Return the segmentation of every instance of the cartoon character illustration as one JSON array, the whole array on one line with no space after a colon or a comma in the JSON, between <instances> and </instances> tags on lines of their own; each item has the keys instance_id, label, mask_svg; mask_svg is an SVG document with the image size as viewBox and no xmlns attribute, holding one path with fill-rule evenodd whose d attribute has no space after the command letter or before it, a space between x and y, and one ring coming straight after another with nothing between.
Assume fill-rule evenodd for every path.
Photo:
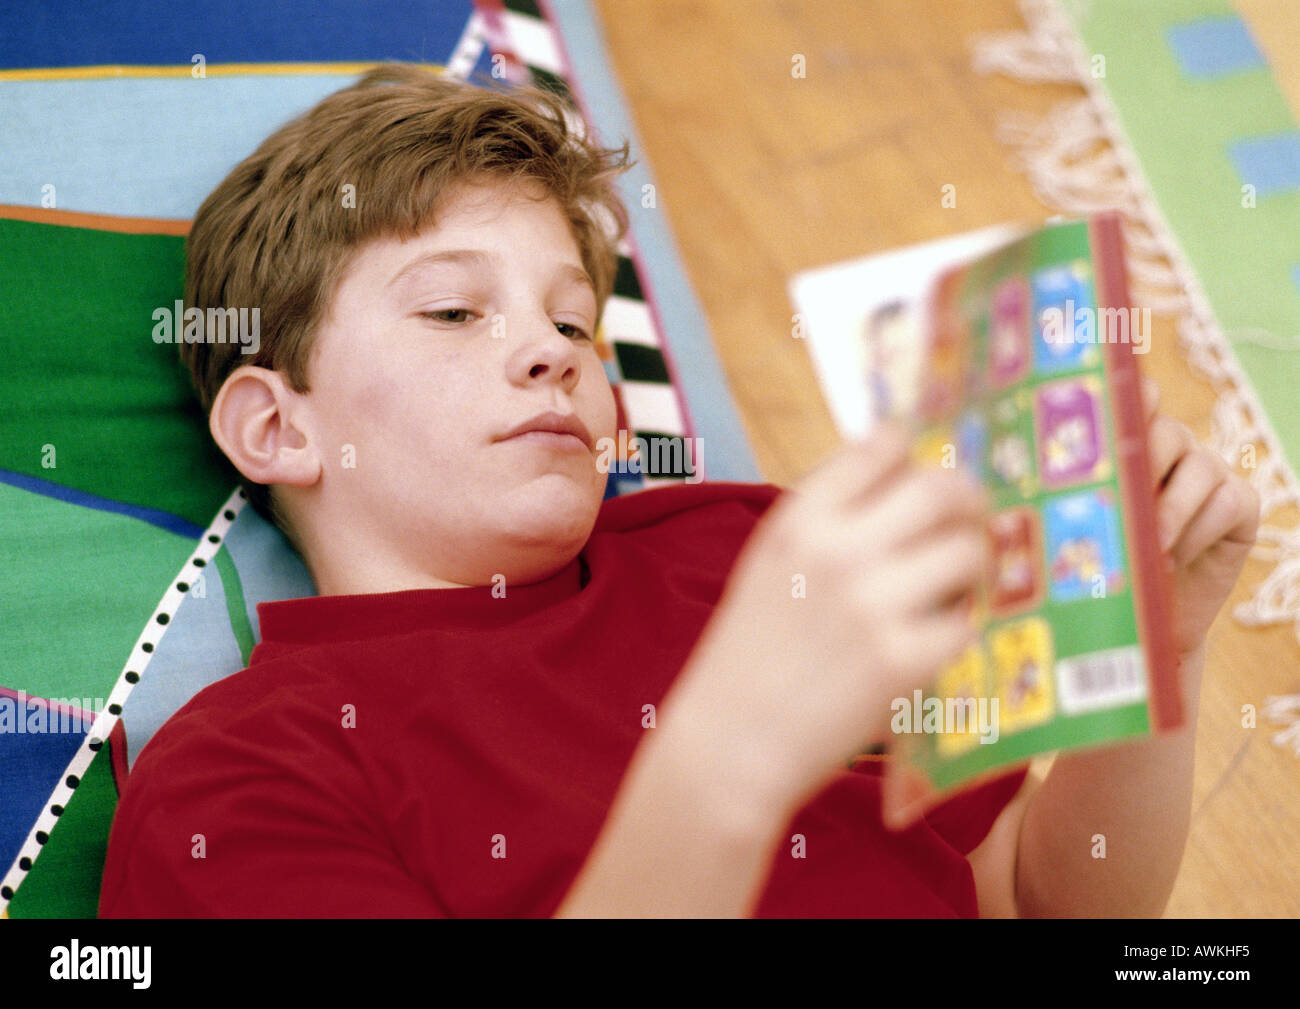
<instances>
[{"instance_id":1,"label":"cartoon character illustration","mask_svg":"<svg viewBox=\"0 0 1300 1009\"><path fill-rule=\"evenodd\" d=\"M1038 484L1034 446L1033 395L1029 388L1021 388L998 397L988 404L986 410L988 421L988 467L1002 485L1014 488L1024 497L1032 496L1036 491Z\"/></svg>"},{"instance_id":2,"label":"cartoon character illustration","mask_svg":"<svg viewBox=\"0 0 1300 1009\"><path fill-rule=\"evenodd\" d=\"M970 323L960 299L966 271L958 269L941 276L937 282L930 305L932 340L924 366L922 391L919 404L920 415L929 421L949 420L974 385L975 375L969 361L970 343Z\"/></svg>"},{"instance_id":3,"label":"cartoon character illustration","mask_svg":"<svg viewBox=\"0 0 1300 1009\"><path fill-rule=\"evenodd\" d=\"M1064 582L1073 580L1083 584L1092 585L1094 578L1104 570L1101 558L1101 547L1096 539L1087 537L1064 541L1059 547L1053 562L1052 575L1054 580Z\"/></svg>"},{"instance_id":4,"label":"cartoon character illustration","mask_svg":"<svg viewBox=\"0 0 1300 1009\"><path fill-rule=\"evenodd\" d=\"M991 456L991 464L994 471L1004 483L1014 485L1019 483L1030 475L1032 468L1031 454L1026 440L1017 433L1007 433L999 436L994 440Z\"/></svg>"},{"instance_id":5,"label":"cartoon character illustration","mask_svg":"<svg viewBox=\"0 0 1300 1009\"><path fill-rule=\"evenodd\" d=\"M1087 458L1086 453L1089 447L1089 428L1082 416L1066 417L1058 423L1048 432L1043 449L1045 458L1044 473L1053 475L1077 469L1081 461Z\"/></svg>"},{"instance_id":6,"label":"cartoon character illustration","mask_svg":"<svg viewBox=\"0 0 1300 1009\"><path fill-rule=\"evenodd\" d=\"M925 351L925 343L913 310L904 301L894 300L878 307L866 318L863 333L873 413L877 418L909 416L915 412L920 392Z\"/></svg>"},{"instance_id":7,"label":"cartoon character illustration","mask_svg":"<svg viewBox=\"0 0 1300 1009\"><path fill-rule=\"evenodd\" d=\"M918 433L913 444L913 457L918 461L945 468L956 466L958 449L954 435L949 427L942 425L926 429Z\"/></svg>"},{"instance_id":8,"label":"cartoon character illustration","mask_svg":"<svg viewBox=\"0 0 1300 1009\"><path fill-rule=\"evenodd\" d=\"M996 675L999 701L999 724L1002 732L1011 732L1050 720L1055 710L1054 688L1050 673L1054 666L1054 642L1049 624L1042 617L1029 617L993 630L990 643Z\"/></svg>"},{"instance_id":9,"label":"cartoon character illustration","mask_svg":"<svg viewBox=\"0 0 1300 1009\"><path fill-rule=\"evenodd\" d=\"M1123 543L1118 514L1112 492L1105 487L1094 490L1057 497L1048 501L1042 509L1052 599L1061 602L1101 597L1122 590L1124 583L1123 560Z\"/></svg>"},{"instance_id":10,"label":"cartoon character illustration","mask_svg":"<svg viewBox=\"0 0 1300 1009\"><path fill-rule=\"evenodd\" d=\"M1045 373L1089 367L1097 361L1099 352L1091 324L1095 308L1090 266L1085 260L1080 260L1067 265L1049 267L1035 273L1032 278L1033 308L1035 322L1034 359L1036 369Z\"/></svg>"},{"instance_id":11,"label":"cartoon character illustration","mask_svg":"<svg viewBox=\"0 0 1300 1009\"><path fill-rule=\"evenodd\" d=\"M971 699L977 703L973 711L978 712L979 698L987 697L986 674L986 660L983 647L978 643L972 645L953 663L940 674L936 684L936 696L961 700ZM977 713L973 720L967 720L964 732L951 731L939 734L936 738L936 745L939 752L946 756L952 756L978 745L980 736L979 718ZM968 705L965 710L969 713L973 710Z\"/></svg>"},{"instance_id":12,"label":"cartoon character illustration","mask_svg":"<svg viewBox=\"0 0 1300 1009\"><path fill-rule=\"evenodd\" d=\"M1102 386L1095 376L1085 376L1081 378L1056 381L1040 386L1035 393L1035 411L1041 475L1045 487L1059 487L1105 479L1110 473L1101 418Z\"/></svg>"},{"instance_id":13,"label":"cartoon character illustration","mask_svg":"<svg viewBox=\"0 0 1300 1009\"><path fill-rule=\"evenodd\" d=\"M997 559L997 571L995 575L995 592L1000 595L1008 595L1017 596L1025 593L1032 588L1033 578L1032 557L1028 549L1023 546L1017 546L999 555Z\"/></svg>"},{"instance_id":14,"label":"cartoon character illustration","mask_svg":"<svg viewBox=\"0 0 1300 1009\"><path fill-rule=\"evenodd\" d=\"M1021 507L995 513L988 521L988 531L992 548L992 570L989 589L990 594L989 607L995 614L1004 615L1031 607L1040 600L1043 586L1041 524L1036 512L1030 508Z\"/></svg>"},{"instance_id":15,"label":"cartoon character illustration","mask_svg":"<svg viewBox=\"0 0 1300 1009\"><path fill-rule=\"evenodd\" d=\"M1025 657L1021 663L1015 678L1011 685L1010 695L1013 705L1020 707L1032 703L1040 692L1042 688L1042 671L1033 657Z\"/></svg>"},{"instance_id":16,"label":"cartoon character illustration","mask_svg":"<svg viewBox=\"0 0 1300 1009\"><path fill-rule=\"evenodd\" d=\"M983 481L985 474L984 460L987 442L987 424L982 415L976 410L970 410L962 416L957 427L958 464L967 470L976 481Z\"/></svg>"},{"instance_id":17,"label":"cartoon character illustration","mask_svg":"<svg viewBox=\"0 0 1300 1009\"><path fill-rule=\"evenodd\" d=\"M1020 379L1026 373L1029 363L1028 333L1029 327L1029 289L1024 277L1014 276L1003 282L993 293L991 309L988 370L991 383L994 387L1003 386Z\"/></svg>"}]
</instances>

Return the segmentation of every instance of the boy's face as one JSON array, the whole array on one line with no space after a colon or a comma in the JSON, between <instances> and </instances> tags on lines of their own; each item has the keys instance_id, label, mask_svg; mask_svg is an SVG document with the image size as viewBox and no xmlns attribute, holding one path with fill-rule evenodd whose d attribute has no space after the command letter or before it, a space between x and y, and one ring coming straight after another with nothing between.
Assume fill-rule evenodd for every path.
<instances>
[{"instance_id":1,"label":"boy's face","mask_svg":"<svg viewBox=\"0 0 1300 1009\"><path fill-rule=\"evenodd\" d=\"M392 589L412 587L412 573L429 575L429 584L483 585L504 574L507 585L544 579L571 561L586 541L603 498L606 476L596 465L598 439L615 437L616 409L611 389L592 343L598 305L569 226L556 201L532 202L503 183L486 181L448 193L435 224L410 241L387 238L368 244L357 253L335 294L329 315L317 334L308 370L307 414L323 465L321 480L304 495L305 512L316 527L314 546L329 557L326 567L385 566L393 570ZM548 412L580 422L586 435L537 434L510 437L518 427ZM349 583L336 571L328 571L330 584L319 591L383 591L382 579ZM330 558L329 536L346 537L357 557Z\"/></svg>"}]
</instances>

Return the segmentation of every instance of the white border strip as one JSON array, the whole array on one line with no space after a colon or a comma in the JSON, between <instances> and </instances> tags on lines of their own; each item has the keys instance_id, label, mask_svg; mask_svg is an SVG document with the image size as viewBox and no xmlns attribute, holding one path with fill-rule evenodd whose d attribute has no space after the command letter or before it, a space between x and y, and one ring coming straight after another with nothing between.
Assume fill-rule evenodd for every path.
<instances>
[{"instance_id":1,"label":"white border strip","mask_svg":"<svg viewBox=\"0 0 1300 1009\"><path fill-rule=\"evenodd\" d=\"M445 66L444 75L461 80L466 80L478 61L487 42L486 26L479 11L476 7L470 17L462 34Z\"/></svg>"},{"instance_id":2,"label":"white border strip","mask_svg":"<svg viewBox=\"0 0 1300 1009\"><path fill-rule=\"evenodd\" d=\"M545 20L507 9L504 13L504 24L515 54L525 63L562 77L564 73L559 50L549 24Z\"/></svg>"},{"instance_id":3,"label":"white border strip","mask_svg":"<svg viewBox=\"0 0 1300 1009\"><path fill-rule=\"evenodd\" d=\"M120 721L122 710L131 692L143 677L159 643L169 628L195 577L203 573L221 547L230 528L247 503L241 490L236 490L229 497L199 540L196 548L170 584L139 636L108 699L108 707L99 713L50 796L5 876L0 881L0 915L4 914L25 878L29 875L44 847L37 835L49 838L60 818L51 809L56 805L66 810L76 787ZM128 672L136 674L135 684L127 680ZM21 866L24 860L28 861L27 869Z\"/></svg>"}]
</instances>

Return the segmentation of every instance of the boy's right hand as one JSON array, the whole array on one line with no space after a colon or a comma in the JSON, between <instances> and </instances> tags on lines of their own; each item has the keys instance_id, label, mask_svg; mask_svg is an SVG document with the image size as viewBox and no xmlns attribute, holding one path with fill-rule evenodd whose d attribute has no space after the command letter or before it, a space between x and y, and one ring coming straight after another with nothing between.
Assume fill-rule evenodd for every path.
<instances>
[{"instance_id":1,"label":"boy's right hand","mask_svg":"<svg viewBox=\"0 0 1300 1009\"><path fill-rule=\"evenodd\" d=\"M985 528L986 492L964 474L914 462L904 429L893 423L880 426L871 437L843 448L773 504L741 551L715 612L664 705L666 727L678 720L717 774L747 795L791 813L868 741L887 738L892 700L932 686L935 674L975 639L969 601L985 574L988 557ZM801 577L807 592L796 592Z\"/></svg>"}]
</instances>

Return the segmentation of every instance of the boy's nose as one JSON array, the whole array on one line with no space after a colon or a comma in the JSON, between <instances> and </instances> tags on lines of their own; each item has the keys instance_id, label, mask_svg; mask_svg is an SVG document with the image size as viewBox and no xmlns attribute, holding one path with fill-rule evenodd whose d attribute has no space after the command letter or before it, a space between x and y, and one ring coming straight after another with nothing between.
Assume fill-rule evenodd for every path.
<instances>
[{"instance_id":1,"label":"boy's nose","mask_svg":"<svg viewBox=\"0 0 1300 1009\"><path fill-rule=\"evenodd\" d=\"M581 359L571 340L560 333L551 325L549 334L542 333L528 340L513 352L510 366L512 380L522 384L541 381L554 381L560 383L566 391L571 390L581 377Z\"/></svg>"},{"instance_id":2,"label":"boy's nose","mask_svg":"<svg viewBox=\"0 0 1300 1009\"><path fill-rule=\"evenodd\" d=\"M558 374L561 378L566 388L570 388L575 385L579 376L579 367L576 362L562 366L557 363L551 363L538 361L529 369L529 379L539 379Z\"/></svg>"}]
</instances>

